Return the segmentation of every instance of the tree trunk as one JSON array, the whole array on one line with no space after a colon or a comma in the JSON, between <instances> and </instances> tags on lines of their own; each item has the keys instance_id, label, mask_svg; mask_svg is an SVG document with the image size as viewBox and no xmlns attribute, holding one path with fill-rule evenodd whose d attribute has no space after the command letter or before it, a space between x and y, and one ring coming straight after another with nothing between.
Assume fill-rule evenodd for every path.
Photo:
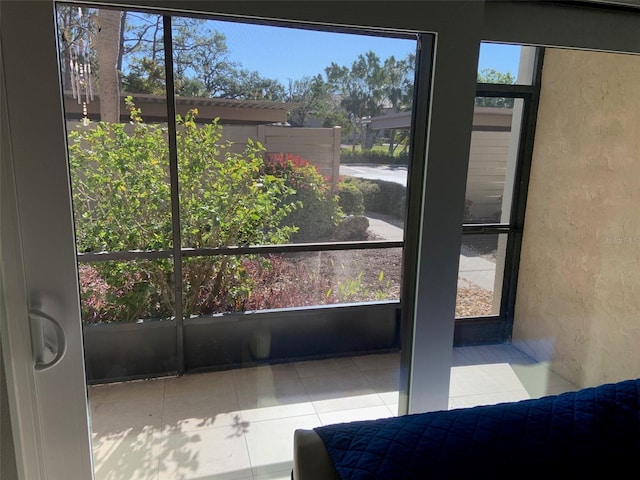
<instances>
[{"instance_id":1,"label":"tree trunk","mask_svg":"<svg viewBox=\"0 0 640 480\"><path fill-rule=\"evenodd\" d=\"M117 71L119 75L122 71L122 66L124 54L124 40L127 12L123 11L121 16L120 27L119 44L119 48L117 66Z\"/></svg>"},{"instance_id":2,"label":"tree trunk","mask_svg":"<svg viewBox=\"0 0 640 480\"><path fill-rule=\"evenodd\" d=\"M102 122L120 122L120 100L119 77L117 67L120 50L121 10L100 9L98 15L99 30L97 34L95 43L98 61L99 75L100 115Z\"/></svg>"}]
</instances>

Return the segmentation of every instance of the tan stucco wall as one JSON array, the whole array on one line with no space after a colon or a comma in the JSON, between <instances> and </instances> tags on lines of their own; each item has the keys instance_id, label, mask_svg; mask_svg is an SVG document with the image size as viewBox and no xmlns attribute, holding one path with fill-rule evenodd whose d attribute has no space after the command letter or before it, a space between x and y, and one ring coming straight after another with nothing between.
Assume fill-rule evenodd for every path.
<instances>
[{"instance_id":1,"label":"tan stucco wall","mask_svg":"<svg viewBox=\"0 0 640 480\"><path fill-rule=\"evenodd\" d=\"M554 49L547 49L544 61L541 98L536 131L516 303L513 341L541 361L549 361L554 371L579 386L585 387L640 376L640 56Z\"/></svg>"}]
</instances>

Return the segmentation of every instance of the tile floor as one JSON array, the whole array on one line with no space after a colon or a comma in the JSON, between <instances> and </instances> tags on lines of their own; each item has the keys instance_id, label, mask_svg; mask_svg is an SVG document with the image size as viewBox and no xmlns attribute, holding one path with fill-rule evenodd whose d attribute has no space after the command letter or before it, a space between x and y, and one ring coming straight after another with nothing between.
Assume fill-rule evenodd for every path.
<instances>
[{"instance_id":1,"label":"tile floor","mask_svg":"<svg viewBox=\"0 0 640 480\"><path fill-rule=\"evenodd\" d=\"M187 480L289 480L292 466L293 432L296 428L310 428L326 424L394 416L397 412L399 354L382 354L294 363L89 387L94 463L97 480ZM573 385L550 371L546 365L534 362L511 345L454 348L449 408L456 408L532 398L577 389Z\"/></svg>"}]
</instances>

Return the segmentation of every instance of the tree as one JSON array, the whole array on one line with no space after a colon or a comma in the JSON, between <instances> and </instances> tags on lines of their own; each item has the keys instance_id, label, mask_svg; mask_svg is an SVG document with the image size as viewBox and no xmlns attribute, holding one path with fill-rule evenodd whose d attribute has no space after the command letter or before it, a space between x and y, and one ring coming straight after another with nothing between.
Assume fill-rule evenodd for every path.
<instances>
[{"instance_id":1,"label":"tree","mask_svg":"<svg viewBox=\"0 0 640 480\"><path fill-rule=\"evenodd\" d=\"M63 59L63 84L66 91L73 87L71 63L72 55L80 53L96 79L97 90L100 94L102 120L113 120L119 117L119 92L161 95L165 93L164 29L162 15L106 9L79 8L62 4L57 6L57 21L62 34L61 51ZM207 26L206 20L177 16L172 18L172 43L174 62L174 83L177 96L192 96L283 101L286 95L284 86L275 80L262 77L259 73L246 70L230 58L225 36ZM85 79L91 81L91 75Z\"/></svg>"},{"instance_id":2,"label":"tree","mask_svg":"<svg viewBox=\"0 0 640 480\"><path fill-rule=\"evenodd\" d=\"M117 66L120 53L120 22L122 14L121 10L114 10L102 8L98 12L97 20L98 26L95 43L98 61L98 68L100 92L100 119L104 122L120 122L120 80Z\"/></svg>"},{"instance_id":3,"label":"tree","mask_svg":"<svg viewBox=\"0 0 640 480\"><path fill-rule=\"evenodd\" d=\"M224 98L228 98L246 100L257 100L284 101L286 94L284 86L276 80L265 78L261 76L258 72L240 69L230 73L225 79L226 82L225 89L220 95Z\"/></svg>"},{"instance_id":4,"label":"tree","mask_svg":"<svg viewBox=\"0 0 640 480\"><path fill-rule=\"evenodd\" d=\"M376 54L371 51L359 56L349 68L333 63L325 69L326 79L320 74L292 81L288 90L278 81L261 76L259 72L247 70L231 59L224 35L208 27L205 19L172 16L172 43L174 62L174 83L177 95L227 98L245 100L291 101L302 104L291 113L290 120L294 125L307 125L311 115L321 118L324 126L342 125L343 132L358 131L361 143L365 148L371 146L375 136L362 122L363 118L380 114L382 110L401 111L410 107L413 81L414 55L400 61L391 56L382 63ZM161 15L136 12L105 9L83 9L84 15L75 16L76 7L58 5L58 21L66 41L61 50L65 57L70 57L71 46L83 41L93 42L97 54L89 52L92 70L99 75L98 84L102 101L103 119L118 119L118 88L127 93L143 93L161 95L165 92L164 26ZM65 85L69 85L69 68L64 68ZM121 85L116 81L120 75Z\"/></svg>"},{"instance_id":5,"label":"tree","mask_svg":"<svg viewBox=\"0 0 640 480\"><path fill-rule=\"evenodd\" d=\"M478 72L477 77L477 82L480 83L505 84L515 84L515 77L509 72L503 73L491 68L486 68Z\"/></svg>"},{"instance_id":6,"label":"tree","mask_svg":"<svg viewBox=\"0 0 640 480\"><path fill-rule=\"evenodd\" d=\"M515 84L516 78L509 72L503 73L491 68L487 68L480 71L477 76L477 82L480 83L503 84ZM513 108L514 102L514 98L494 97L476 97L475 104L477 106L483 107L506 108Z\"/></svg>"},{"instance_id":7,"label":"tree","mask_svg":"<svg viewBox=\"0 0 640 480\"><path fill-rule=\"evenodd\" d=\"M263 77L257 72L247 71L230 59L226 38L223 34L208 27L206 20L186 17L172 17L172 43L174 62L174 82L177 95L243 99L283 100L285 95L284 87L277 81ZM147 93L156 94L160 88L164 92L164 72L163 31L160 16L152 14L129 14L123 43L126 59L124 66L126 73L123 79L124 89L129 93Z\"/></svg>"},{"instance_id":8,"label":"tree","mask_svg":"<svg viewBox=\"0 0 640 480\"><path fill-rule=\"evenodd\" d=\"M289 122L295 126L309 126L309 122L311 118L326 119L338 106L332 100L331 89L329 83L325 82L321 75L319 74L312 77L306 76L298 80L289 80L289 90L286 101L301 104L289 111Z\"/></svg>"},{"instance_id":9,"label":"tree","mask_svg":"<svg viewBox=\"0 0 640 480\"><path fill-rule=\"evenodd\" d=\"M144 58L139 61L131 65L127 74L122 76L122 90L129 94L136 93L146 93L156 95L166 95L165 78L165 70L163 65L149 58Z\"/></svg>"},{"instance_id":10,"label":"tree","mask_svg":"<svg viewBox=\"0 0 640 480\"><path fill-rule=\"evenodd\" d=\"M200 96L219 97L224 89L225 83L225 77L231 73L235 66L229 59L225 36L206 27L206 22L200 19L180 17L172 17L172 32L174 64L174 80L176 87L176 94L187 96Z\"/></svg>"},{"instance_id":11,"label":"tree","mask_svg":"<svg viewBox=\"0 0 640 480\"><path fill-rule=\"evenodd\" d=\"M163 24L161 16L128 11L123 13L124 24L121 32L118 70L122 72L122 91L129 93L146 93L158 95L166 94L165 79L163 33ZM124 70L125 58L126 60L126 71Z\"/></svg>"},{"instance_id":12,"label":"tree","mask_svg":"<svg viewBox=\"0 0 640 480\"><path fill-rule=\"evenodd\" d=\"M413 89L415 65L415 54L409 54L405 60L396 60L394 56L387 58L384 63L383 70L384 79L383 82L383 88L385 96L390 103L392 112L398 112L411 110L413 98ZM408 133L405 129L397 135L395 130L389 131L389 154L393 155L397 145L402 144L406 146L408 139Z\"/></svg>"},{"instance_id":13,"label":"tree","mask_svg":"<svg viewBox=\"0 0 640 480\"><path fill-rule=\"evenodd\" d=\"M342 95L342 106L358 117L379 113L383 96L381 83L382 75L379 57L372 50L363 55L359 55L350 67L340 66L333 62L325 69L327 80L335 90Z\"/></svg>"},{"instance_id":14,"label":"tree","mask_svg":"<svg viewBox=\"0 0 640 480\"><path fill-rule=\"evenodd\" d=\"M382 67L382 85L383 93L390 104L393 112L398 112L411 110L413 98L413 89L415 65L415 54L409 54L405 60L397 60L392 56L386 59Z\"/></svg>"},{"instance_id":15,"label":"tree","mask_svg":"<svg viewBox=\"0 0 640 480\"><path fill-rule=\"evenodd\" d=\"M402 108L410 108L411 91L413 80L411 75L414 65L411 57L398 62L394 57L390 57L381 64L380 59L372 50L363 55L359 55L350 67L340 66L334 62L325 69L327 80L334 92L341 97L341 106L347 111L352 124L360 133L360 141L363 148L371 148L376 136L366 127L366 123L363 119L381 114L386 107L392 111L398 111ZM356 139L354 136L352 144L355 148Z\"/></svg>"}]
</instances>

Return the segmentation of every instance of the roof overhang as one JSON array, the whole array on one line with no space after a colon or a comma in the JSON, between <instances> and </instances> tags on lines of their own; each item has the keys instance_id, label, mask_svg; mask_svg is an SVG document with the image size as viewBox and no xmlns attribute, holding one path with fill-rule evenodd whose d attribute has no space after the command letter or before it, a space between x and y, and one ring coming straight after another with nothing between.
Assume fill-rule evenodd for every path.
<instances>
[{"instance_id":1,"label":"roof overhang","mask_svg":"<svg viewBox=\"0 0 640 480\"><path fill-rule=\"evenodd\" d=\"M513 108L483 107L474 107L473 126L474 130L510 130L511 126L511 119L513 112ZM392 113L378 116L370 118L370 127L372 130L395 129L409 129L411 126L411 111Z\"/></svg>"},{"instance_id":2,"label":"roof overhang","mask_svg":"<svg viewBox=\"0 0 640 480\"><path fill-rule=\"evenodd\" d=\"M197 121L205 123L219 117L219 124L266 124L287 122L287 112L301 105L297 103L279 102L260 100L243 100L216 98L188 97L176 97L176 113L184 116L189 110L198 109ZM141 109L143 119L148 122L166 121L167 115L166 98L160 95L140 94L131 94L134 104ZM70 92L65 92L64 97L65 112L68 118L83 118L82 104L75 100ZM95 96L87 105L87 116L93 120L99 120L99 96ZM121 121L126 122L130 119L124 100L125 95L121 95Z\"/></svg>"}]
</instances>

